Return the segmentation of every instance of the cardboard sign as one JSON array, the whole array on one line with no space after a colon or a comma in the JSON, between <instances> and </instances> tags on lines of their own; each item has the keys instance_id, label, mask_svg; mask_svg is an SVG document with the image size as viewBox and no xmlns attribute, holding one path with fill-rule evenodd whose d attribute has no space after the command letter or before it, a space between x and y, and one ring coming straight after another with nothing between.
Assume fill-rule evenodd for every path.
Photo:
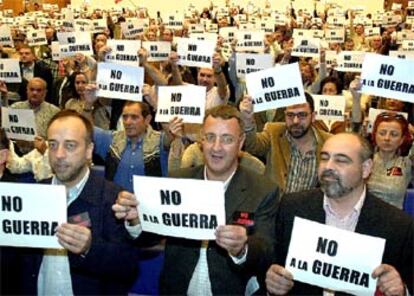
<instances>
[{"instance_id":1,"label":"cardboard sign","mask_svg":"<svg viewBox=\"0 0 414 296\"><path fill-rule=\"evenodd\" d=\"M248 92L252 97L254 106L254 112L258 112L297 104L301 104L306 102L301 75L299 69L298 63L283 65L257 72L246 74L246 84Z\"/></svg>"},{"instance_id":2,"label":"cardboard sign","mask_svg":"<svg viewBox=\"0 0 414 296\"><path fill-rule=\"evenodd\" d=\"M22 140L27 141L33 141L36 134L36 127L34 111L27 109L16 109L3 107L1 108L2 112L2 126L5 130L7 135L10 139Z\"/></svg>"},{"instance_id":3,"label":"cardboard sign","mask_svg":"<svg viewBox=\"0 0 414 296\"><path fill-rule=\"evenodd\" d=\"M236 31L235 33L235 37L237 41L236 50L236 51L241 52L249 51L250 52L263 52L264 50L264 40L265 36L264 31Z\"/></svg>"},{"instance_id":4,"label":"cardboard sign","mask_svg":"<svg viewBox=\"0 0 414 296\"><path fill-rule=\"evenodd\" d=\"M59 185L51 185L29 184L0 182L1 198L0 217L0 245L7 246L41 248L50 248L63 249L55 235L55 230L58 225L66 222L67 211L65 186Z\"/></svg>"},{"instance_id":5,"label":"cardboard sign","mask_svg":"<svg viewBox=\"0 0 414 296\"><path fill-rule=\"evenodd\" d=\"M383 109L379 109L369 108L368 117L368 119L367 132L370 133L372 132L375 121L378 115L384 112L391 113L396 113L401 115L406 119L408 119L408 113L402 112L397 112Z\"/></svg>"},{"instance_id":6,"label":"cardboard sign","mask_svg":"<svg viewBox=\"0 0 414 296\"><path fill-rule=\"evenodd\" d=\"M376 284L377 280L370 277L373 270L381 264L382 257L385 245L385 239L364 235L311 221L299 217L295 217L289 249L286 261L285 268L291 272L296 280L318 286L335 291L343 291L355 295L374 295L376 288ZM364 246L363 250L360 246Z\"/></svg>"},{"instance_id":7,"label":"cardboard sign","mask_svg":"<svg viewBox=\"0 0 414 296\"><path fill-rule=\"evenodd\" d=\"M344 121L345 117L344 118L345 113L346 101L344 96L339 96L317 95L312 95L314 100L315 104L316 119L320 120L337 121Z\"/></svg>"},{"instance_id":8,"label":"cardboard sign","mask_svg":"<svg viewBox=\"0 0 414 296\"><path fill-rule=\"evenodd\" d=\"M200 240L215 240L215 234L214 233L217 226L225 224L224 187L222 182L190 179L181 179L138 176L134 176L134 191L139 200L138 210L139 216L143 230L146 231L169 236Z\"/></svg>"},{"instance_id":9,"label":"cardboard sign","mask_svg":"<svg viewBox=\"0 0 414 296\"><path fill-rule=\"evenodd\" d=\"M125 37L126 38L130 39L134 39L144 34L144 21L141 19L131 19L129 20L121 23L121 29L122 33Z\"/></svg>"},{"instance_id":10,"label":"cardboard sign","mask_svg":"<svg viewBox=\"0 0 414 296\"><path fill-rule=\"evenodd\" d=\"M346 72L361 72L362 70L362 65L366 53L362 51L341 51L338 55L337 61L337 65L336 69L337 71Z\"/></svg>"},{"instance_id":11,"label":"cardboard sign","mask_svg":"<svg viewBox=\"0 0 414 296\"><path fill-rule=\"evenodd\" d=\"M61 53L61 57L68 57L73 56L78 53L90 56L93 55L92 41L90 33L86 32L68 32L62 33L58 32L57 37L59 42Z\"/></svg>"},{"instance_id":12,"label":"cardboard sign","mask_svg":"<svg viewBox=\"0 0 414 296\"><path fill-rule=\"evenodd\" d=\"M13 39L11 33L10 27L7 25L5 24L0 26L0 45L3 46L7 46L14 47L14 44Z\"/></svg>"},{"instance_id":13,"label":"cardboard sign","mask_svg":"<svg viewBox=\"0 0 414 296\"><path fill-rule=\"evenodd\" d=\"M27 36L26 36L28 43L29 46L34 46L47 45L47 41L46 37L45 30L32 30L27 32Z\"/></svg>"},{"instance_id":14,"label":"cardboard sign","mask_svg":"<svg viewBox=\"0 0 414 296\"><path fill-rule=\"evenodd\" d=\"M414 52L404 51L389 51L389 56L392 57L397 57L403 59L409 59L413 60L414 58Z\"/></svg>"},{"instance_id":15,"label":"cardboard sign","mask_svg":"<svg viewBox=\"0 0 414 296\"><path fill-rule=\"evenodd\" d=\"M183 123L196 123L201 124L203 121L205 111L206 97L206 88L201 86L189 85L183 86L160 86L158 89L158 100L157 111L155 119L156 122L168 122L173 118L177 116L183 119Z\"/></svg>"},{"instance_id":16,"label":"cardboard sign","mask_svg":"<svg viewBox=\"0 0 414 296\"><path fill-rule=\"evenodd\" d=\"M149 56L148 57L148 61L150 62L167 61L169 58L171 51L171 44L170 42L162 41L145 41L142 43L142 47L145 48L148 52Z\"/></svg>"},{"instance_id":17,"label":"cardboard sign","mask_svg":"<svg viewBox=\"0 0 414 296\"><path fill-rule=\"evenodd\" d=\"M325 32L325 41L329 43L343 43L344 41L345 36L345 32L344 28L341 28L337 29L326 29Z\"/></svg>"},{"instance_id":18,"label":"cardboard sign","mask_svg":"<svg viewBox=\"0 0 414 296\"><path fill-rule=\"evenodd\" d=\"M138 51L141 47L141 40L122 40L108 39L107 42L107 46L111 47L111 51L105 56L105 61L108 62L128 65L137 66L139 65Z\"/></svg>"},{"instance_id":19,"label":"cardboard sign","mask_svg":"<svg viewBox=\"0 0 414 296\"><path fill-rule=\"evenodd\" d=\"M362 87L361 92L378 96L390 98L394 98L400 100L413 103L414 101L414 78L412 74L412 70L414 66L414 61L410 60L403 60L398 58L372 54L367 54L364 61L361 76Z\"/></svg>"},{"instance_id":20,"label":"cardboard sign","mask_svg":"<svg viewBox=\"0 0 414 296\"><path fill-rule=\"evenodd\" d=\"M244 79L246 74L247 74L259 71L270 68L274 66L274 60L272 54L254 54L240 53L236 53L236 72L238 78Z\"/></svg>"},{"instance_id":21,"label":"cardboard sign","mask_svg":"<svg viewBox=\"0 0 414 296\"><path fill-rule=\"evenodd\" d=\"M197 40L186 38L182 38L177 41L177 53L179 58L178 63L180 65L194 67L205 67L212 68L212 59L214 52L216 44L215 42L208 40Z\"/></svg>"},{"instance_id":22,"label":"cardboard sign","mask_svg":"<svg viewBox=\"0 0 414 296\"><path fill-rule=\"evenodd\" d=\"M142 101L142 89L144 82L144 70L142 67L118 64L114 63L98 63L97 82L98 87L97 96L108 98L114 98L123 100Z\"/></svg>"},{"instance_id":23,"label":"cardboard sign","mask_svg":"<svg viewBox=\"0 0 414 296\"><path fill-rule=\"evenodd\" d=\"M309 57L317 58L319 57L320 45L320 39L312 38L298 38L294 39L294 45L290 56Z\"/></svg>"},{"instance_id":24,"label":"cardboard sign","mask_svg":"<svg viewBox=\"0 0 414 296\"><path fill-rule=\"evenodd\" d=\"M19 59L0 59L0 80L2 80L6 82L7 83L18 83L22 82L21 74L20 70Z\"/></svg>"}]
</instances>

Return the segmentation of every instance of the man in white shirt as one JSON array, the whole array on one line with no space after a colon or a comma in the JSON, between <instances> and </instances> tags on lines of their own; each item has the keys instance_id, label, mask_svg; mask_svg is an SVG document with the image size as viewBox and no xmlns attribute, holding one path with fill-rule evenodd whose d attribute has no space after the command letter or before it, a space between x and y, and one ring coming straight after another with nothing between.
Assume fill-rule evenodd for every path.
<instances>
[{"instance_id":1,"label":"man in white shirt","mask_svg":"<svg viewBox=\"0 0 414 296\"><path fill-rule=\"evenodd\" d=\"M270 295L284 295L288 293L294 295L335 295L335 291L325 290L319 287L295 281L291 273L284 267L290 240L294 218L299 217L333 226L342 229L386 239L385 248L382 263L372 271L371 276L377 280L377 290L387 296L396 295L405 295L407 289L413 294L414 265L413 260L414 222L412 218L398 209L380 200L366 190L365 181L370 175L372 167L372 150L369 143L358 134L342 133L331 137L325 143L320 154L320 161L318 173L321 189L285 195L280 205L276 221L276 262L267 270L266 285ZM360 252L370 252L365 250L363 245Z\"/></svg>"},{"instance_id":2,"label":"man in white shirt","mask_svg":"<svg viewBox=\"0 0 414 296\"><path fill-rule=\"evenodd\" d=\"M259 274L265 264L266 257L272 249L274 233L274 217L277 205L278 190L265 178L239 166L238 155L243 145L244 140L243 123L237 110L230 106L219 106L208 110L203 123L203 138L202 143L205 160L205 165L193 168L183 169L171 174L172 177L189 178L222 181L225 189L225 199L226 225L219 226L216 231L216 239L211 241L201 241L167 237L164 265L160 281L160 294L215 295L250 294L259 287L252 281L247 285L250 278ZM128 220L130 224L138 224L136 205L137 201L133 195L123 192L118 196L117 204L112 207L118 217ZM253 229L237 224L237 213L247 215L249 220L255 225Z\"/></svg>"}]
</instances>

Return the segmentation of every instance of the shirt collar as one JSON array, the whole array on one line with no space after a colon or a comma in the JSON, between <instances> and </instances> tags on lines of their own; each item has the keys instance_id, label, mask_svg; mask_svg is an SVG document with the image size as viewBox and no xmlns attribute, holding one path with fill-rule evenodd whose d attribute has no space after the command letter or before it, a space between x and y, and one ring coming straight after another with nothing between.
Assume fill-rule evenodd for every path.
<instances>
[{"instance_id":1,"label":"shirt collar","mask_svg":"<svg viewBox=\"0 0 414 296\"><path fill-rule=\"evenodd\" d=\"M223 183L224 187L225 192L226 191L234 175L237 170L237 167L232 173ZM204 180L208 180L207 171L206 166L204 166Z\"/></svg>"},{"instance_id":2,"label":"shirt collar","mask_svg":"<svg viewBox=\"0 0 414 296\"><path fill-rule=\"evenodd\" d=\"M84 187L89 177L90 173L90 171L88 167L87 170L85 174L81 180L75 185L67 190L67 202L68 206L74 201L78 198ZM52 185L62 185L62 182L61 182L57 179L55 175L54 175L52 179Z\"/></svg>"},{"instance_id":3,"label":"shirt collar","mask_svg":"<svg viewBox=\"0 0 414 296\"><path fill-rule=\"evenodd\" d=\"M364 188L360 197L358 201L354 206L352 210L345 218L347 218L351 216L352 214L356 214L359 216L360 213L365 200L366 194L366 188L364 185ZM325 212L328 212L337 217L339 217L339 216L335 211L332 206L330 199L324 193L323 206Z\"/></svg>"}]
</instances>

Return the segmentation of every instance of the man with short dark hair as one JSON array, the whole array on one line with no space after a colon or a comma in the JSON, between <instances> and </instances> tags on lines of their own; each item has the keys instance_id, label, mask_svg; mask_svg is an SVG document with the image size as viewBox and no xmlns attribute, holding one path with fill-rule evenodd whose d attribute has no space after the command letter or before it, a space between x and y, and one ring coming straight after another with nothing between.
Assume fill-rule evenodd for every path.
<instances>
[{"instance_id":1,"label":"man with short dark hair","mask_svg":"<svg viewBox=\"0 0 414 296\"><path fill-rule=\"evenodd\" d=\"M372 277L377 279L377 287L385 296L398 295L405 295L406 288L413 294L414 273L413 256L414 226L414 220L402 211L380 200L366 190L365 181L370 175L372 167L372 150L369 143L358 134L342 133L333 136L326 141L321 150L318 173L321 189L286 195L281 202L276 222L276 244L275 249L276 261L268 270L266 278L267 291L272 295L284 295L288 293L294 295L320 295L324 292L322 288L300 282L294 281L291 273L284 267L287 255L295 216L336 227L345 230L382 238L386 240L382 263L372 271ZM361 252L369 252L362 245Z\"/></svg>"},{"instance_id":2,"label":"man with short dark hair","mask_svg":"<svg viewBox=\"0 0 414 296\"><path fill-rule=\"evenodd\" d=\"M57 185L65 185L67 194L68 214L68 221L73 221L60 225L57 229L56 233L59 243L63 246L64 250L52 249L34 249L22 251L22 284L20 288L22 294L56 295L63 294L75 295L86 294L92 295L115 294L126 294L136 273L136 253L128 241L128 235L122 223L116 220L111 210L120 188L114 184L98 176L89 169L94 144L92 142L93 128L89 120L75 111L69 110L63 110L53 117L48 127L49 158L54 174L51 183Z\"/></svg>"},{"instance_id":3,"label":"man with short dark hair","mask_svg":"<svg viewBox=\"0 0 414 296\"><path fill-rule=\"evenodd\" d=\"M245 97L240 104L240 108L245 122L246 140L245 149L254 155L266 158L266 166L265 175L278 185L284 193L295 192L315 188L317 184L317 173L318 156L323 143L331 135L312 126L315 116L313 99L310 94L305 93L306 99L306 103L293 105L286 107L285 114L285 123L277 122L267 122L262 132L256 132L256 126L253 115L253 105L250 97Z\"/></svg>"},{"instance_id":4,"label":"man with short dark hair","mask_svg":"<svg viewBox=\"0 0 414 296\"><path fill-rule=\"evenodd\" d=\"M216 231L216 239L212 241L200 241L168 237L166 242L165 255L165 260L160 282L160 294L215 295L219 294L226 295L236 294L241 295L255 290L253 281L247 289L247 284L250 277L258 275L266 265L264 261L272 250L274 231L274 217L278 200L278 190L266 178L240 166L238 160L238 156L244 142L243 122L241 121L240 114L234 107L226 105L215 107L206 112L202 130L202 146L206 164L193 168L182 169L172 173L171 177L221 181L225 190L225 201L226 225L219 226ZM121 192L113 208L118 218L128 220L131 226L139 224L136 206L137 202L134 195L125 192ZM237 212L249 213L255 227L250 234L244 226L234 224L234 218Z\"/></svg>"}]
</instances>

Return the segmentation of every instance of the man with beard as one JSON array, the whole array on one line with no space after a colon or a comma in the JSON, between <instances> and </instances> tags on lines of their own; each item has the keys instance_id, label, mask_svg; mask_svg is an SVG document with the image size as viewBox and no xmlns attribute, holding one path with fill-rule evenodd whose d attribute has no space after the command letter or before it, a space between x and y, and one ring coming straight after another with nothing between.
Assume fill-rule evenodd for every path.
<instances>
[{"instance_id":1,"label":"man with beard","mask_svg":"<svg viewBox=\"0 0 414 296\"><path fill-rule=\"evenodd\" d=\"M323 143L331 135L312 126L315 119L314 104L312 96L305 92L306 99L306 103L288 106L285 111L285 123L277 122L267 122L262 132L256 132L256 126L253 113L253 106L251 98L247 96L243 99L240 105L240 109L242 113L245 126L246 138L245 147L246 151L260 157L266 158L266 166L265 175L277 184L282 191L286 193L300 191L315 188L317 184L317 172L318 156Z\"/></svg>"},{"instance_id":2,"label":"man with beard","mask_svg":"<svg viewBox=\"0 0 414 296\"><path fill-rule=\"evenodd\" d=\"M373 270L371 276L377 279L377 290L382 292L374 295L407 295L406 290L412 295L414 279L413 246L414 220L402 211L380 200L366 190L365 181L370 175L372 167L372 150L370 144L358 134L342 133L329 138L325 143L320 154L320 161L318 174L321 185L321 189L291 194L287 195L282 199L276 221L276 230L275 263L268 269L266 277L266 286L270 295L284 295L288 293L294 295L334 295L333 291L328 291L316 286L294 281L292 274L284 268L290 241L294 218L299 217L336 227L345 230L386 239L385 248L381 264ZM361 251L370 252L362 249Z\"/></svg>"},{"instance_id":3,"label":"man with beard","mask_svg":"<svg viewBox=\"0 0 414 296\"><path fill-rule=\"evenodd\" d=\"M123 224L116 220L112 212L111 208L121 188L92 173L88 167L92 159L93 143L93 127L89 120L72 110L63 110L55 115L50 121L47 132L49 147L49 158L51 166L55 174L51 181L52 184L65 186L67 195L68 215L68 223L61 224L56 230L56 236L63 249L22 249L21 284L19 293L31 295L107 295L127 294L136 273L135 254L134 248L128 243L128 235Z\"/></svg>"}]
</instances>

